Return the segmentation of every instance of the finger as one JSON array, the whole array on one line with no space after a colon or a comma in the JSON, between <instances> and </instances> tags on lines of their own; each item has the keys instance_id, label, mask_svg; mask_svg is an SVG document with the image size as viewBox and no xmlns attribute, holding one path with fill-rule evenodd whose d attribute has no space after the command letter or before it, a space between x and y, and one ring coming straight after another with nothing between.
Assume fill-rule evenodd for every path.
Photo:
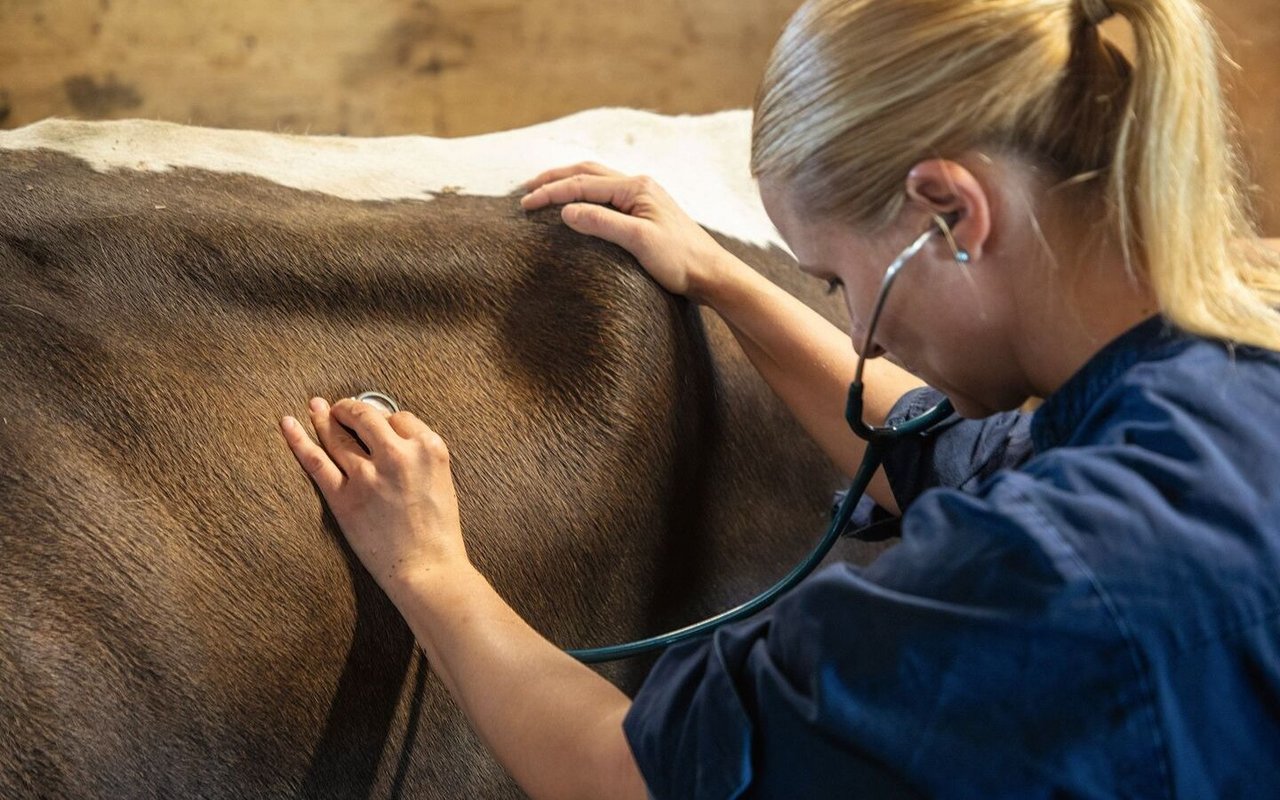
<instances>
[{"instance_id":1,"label":"finger","mask_svg":"<svg viewBox=\"0 0 1280 800\"><path fill-rule=\"evenodd\" d=\"M412 439L423 435L430 430L424 422L411 412L401 411L387 417L387 422L398 435L406 439Z\"/></svg>"},{"instance_id":2,"label":"finger","mask_svg":"<svg viewBox=\"0 0 1280 800\"><path fill-rule=\"evenodd\" d=\"M442 437L416 416L409 412L400 412L388 418L389 424L402 436L407 439L413 439L427 446L429 452L434 455L447 457L448 449Z\"/></svg>"},{"instance_id":3,"label":"finger","mask_svg":"<svg viewBox=\"0 0 1280 800\"><path fill-rule=\"evenodd\" d=\"M315 427L320 443L341 470L347 475L352 475L368 457L357 441L332 418L330 405L323 399L318 397L311 400L309 406L313 426Z\"/></svg>"},{"instance_id":4,"label":"finger","mask_svg":"<svg viewBox=\"0 0 1280 800\"><path fill-rule=\"evenodd\" d=\"M637 190L636 181L628 177L616 175L603 176L578 174L548 183L531 192L521 199L521 205L526 210L534 210L548 205L587 201L611 205L626 213L632 208Z\"/></svg>"},{"instance_id":5,"label":"finger","mask_svg":"<svg viewBox=\"0 0 1280 800\"><path fill-rule=\"evenodd\" d=\"M398 437L387 421L388 414L364 402L348 398L339 401L332 406L330 413L338 422L352 429L368 449L372 457L376 459L385 454L394 446Z\"/></svg>"},{"instance_id":6,"label":"finger","mask_svg":"<svg viewBox=\"0 0 1280 800\"><path fill-rule=\"evenodd\" d=\"M401 436L422 446L437 467L443 465L447 473L450 458L447 446L441 437L420 419L409 412L400 412L389 417L388 422Z\"/></svg>"},{"instance_id":7,"label":"finger","mask_svg":"<svg viewBox=\"0 0 1280 800\"><path fill-rule=\"evenodd\" d=\"M621 176L621 173L594 162L581 162L577 164L550 169L521 184L521 188L529 192L547 183L579 174L588 174L600 176Z\"/></svg>"},{"instance_id":8,"label":"finger","mask_svg":"<svg viewBox=\"0 0 1280 800\"><path fill-rule=\"evenodd\" d=\"M605 206L587 203L574 203L564 207L561 213L562 219L572 229L580 233L597 237L621 246L636 255L645 221Z\"/></svg>"},{"instance_id":9,"label":"finger","mask_svg":"<svg viewBox=\"0 0 1280 800\"><path fill-rule=\"evenodd\" d=\"M344 479L343 474L322 448L311 440L299 422L292 417L284 417L281 424L282 432L287 443L300 465L316 484L328 501L332 492L340 488Z\"/></svg>"}]
</instances>

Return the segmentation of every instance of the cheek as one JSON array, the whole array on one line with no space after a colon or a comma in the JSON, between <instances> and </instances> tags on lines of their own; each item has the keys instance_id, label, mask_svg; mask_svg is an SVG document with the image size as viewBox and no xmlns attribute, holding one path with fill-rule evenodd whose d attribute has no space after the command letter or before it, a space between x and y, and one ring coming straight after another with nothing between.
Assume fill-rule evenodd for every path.
<instances>
[{"instance_id":1,"label":"cheek","mask_svg":"<svg viewBox=\"0 0 1280 800\"><path fill-rule=\"evenodd\" d=\"M976 377L980 374L986 357L981 343L973 337L971 328L965 324L965 311L954 303L934 304L934 299L920 295L899 299L903 301L897 305L891 300L881 315L876 332L876 342L887 349L890 360L937 388L944 390L962 390L974 386Z\"/></svg>"}]
</instances>

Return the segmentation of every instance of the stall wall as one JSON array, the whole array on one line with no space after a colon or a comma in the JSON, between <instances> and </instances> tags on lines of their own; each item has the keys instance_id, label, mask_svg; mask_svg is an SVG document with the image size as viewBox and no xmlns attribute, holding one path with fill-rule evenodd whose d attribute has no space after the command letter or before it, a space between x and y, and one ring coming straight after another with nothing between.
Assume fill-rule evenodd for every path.
<instances>
[{"instance_id":1,"label":"stall wall","mask_svg":"<svg viewBox=\"0 0 1280 800\"><path fill-rule=\"evenodd\" d=\"M673 112L701 112L749 104L765 57L796 0L653 0L638 4L611 0L274 0L268 3L249 0L0 0L0 86L8 94L9 126L54 114L93 117L147 116L221 126L366 135L416 132L437 135L459 135L525 125L598 105L624 105Z\"/></svg>"},{"instance_id":2,"label":"stall wall","mask_svg":"<svg viewBox=\"0 0 1280 800\"><path fill-rule=\"evenodd\" d=\"M227 127L359 135L414 133L451 136L521 126L589 107L615 105L694 113L749 105L767 53L796 0L554 0L181 0L0 0L0 125L13 127L52 115L92 119L136 116ZM1271 56L1280 49L1280 3L1275 0L1212 0L1223 35L1240 67L1234 90L1255 174L1269 196L1280 197L1280 62ZM1266 225L1270 235L1280 235L1280 204L1266 200Z\"/></svg>"}]
</instances>

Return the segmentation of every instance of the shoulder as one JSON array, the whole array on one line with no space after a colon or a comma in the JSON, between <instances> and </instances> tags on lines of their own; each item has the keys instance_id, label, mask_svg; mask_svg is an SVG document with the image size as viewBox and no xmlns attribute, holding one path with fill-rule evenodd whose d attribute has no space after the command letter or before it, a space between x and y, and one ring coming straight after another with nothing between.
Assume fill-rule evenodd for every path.
<instances>
[{"instance_id":1,"label":"shoulder","mask_svg":"<svg viewBox=\"0 0 1280 800\"><path fill-rule=\"evenodd\" d=\"M1187 336L1165 348L1158 356L1147 358L1123 373L1092 407L1070 443L1120 442L1160 449L1160 441L1199 442L1200 447L1276 449L1280 444L1280 426L1262 424L1280 401L1280 353L1255 347L1236 346L1218 341ZM1159 436L1143 436L1145 431Z\"/></svg>"},{"instance_id":2,"label":"shoulder","mask_svg":"<svg viewBox=\"0 0 1280 800\"><path fill-rule=\"evenodd\" d=\"M1280 427L1270 422L1280 402L1280 353L1256 348L1233 346L1188 336L1182 343L1127 370L1082 413L1072 435L1061 446L1048 449L1028 461L1021 470L1022 491L1062 530L1098 528L1123 521L1131 535L1158 528L1163 546L1177 543L1177 533L1202 524L1226 534L1252 530L1280 534Z\"/></svg>"},{"instance_id":3,"label":"shoulder","mask_svg":"<svg viewBox=\"0 0 1280 800\"><path fill-rule=\"evenodd\" d=\"M1075 429L1063 444L1040 452L1016 469L1000 471L969 491L936 490L922 494L902 518L903 545L872 568L891 581L944 597L983 591L1001 603L1049 604L1091 596L1098 623L1151 634L1151 647L1182 647L1218 637L1280 609L1280 590L1273 577L1280 572L1280 427L1270 422L1280 401L1280 358L1273 352L1189 338L1182 345L1131 366L1075 416Z\"/></svg>"}]
</instances>

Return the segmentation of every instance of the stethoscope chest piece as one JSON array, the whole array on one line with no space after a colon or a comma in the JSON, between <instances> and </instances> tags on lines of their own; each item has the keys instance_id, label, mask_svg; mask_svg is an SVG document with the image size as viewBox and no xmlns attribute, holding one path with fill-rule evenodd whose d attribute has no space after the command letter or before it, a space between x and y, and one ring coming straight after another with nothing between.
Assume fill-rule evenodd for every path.
<instances>
[{"instance_id":1,"label":"stethoscope chest piece","mask_svg":"<svg viewBox=\"0 0 1280 800\"><path fill-rule=\"evenodd\" d=\"M401 411L396 401L388 395L380 392L372 391L366 391L356 395L355 399L364 402L381 410L388 414L394 414Z\"/></svg>"}]
</instances>

